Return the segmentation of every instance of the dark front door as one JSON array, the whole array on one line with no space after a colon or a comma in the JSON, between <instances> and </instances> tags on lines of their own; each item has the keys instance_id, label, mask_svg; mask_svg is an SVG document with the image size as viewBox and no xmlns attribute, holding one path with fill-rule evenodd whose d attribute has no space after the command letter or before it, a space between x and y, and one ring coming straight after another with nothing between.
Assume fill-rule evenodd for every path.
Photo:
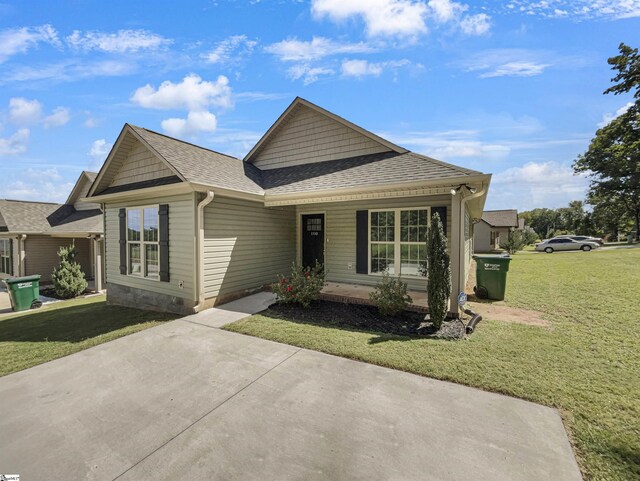
<instances>
[{"instance_id":1,"label":"dark front door","mask_svg":"<svg viewBox=\"0 0 640 481\"><path fill-rule=\"evenodd\" d=\"M302 215L301 219L302 235L302 263L303 267L313 267L316 261L322 264L324 263L324 214L312 214L310 215Z\"/></svg>"}]
</instances>

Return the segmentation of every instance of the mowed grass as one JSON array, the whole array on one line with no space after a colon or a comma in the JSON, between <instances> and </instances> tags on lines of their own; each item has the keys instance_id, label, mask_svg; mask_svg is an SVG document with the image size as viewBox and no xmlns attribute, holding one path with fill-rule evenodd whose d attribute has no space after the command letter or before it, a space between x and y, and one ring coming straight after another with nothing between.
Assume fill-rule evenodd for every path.
<instances>
[{"instance_id":1,"label":"mowed grass","mask_svg":"<svg viewBox=\"0 0 640 481\"><path fill-rule=\"evenodd\" d=\"M228 330L264 338L506 394L559 408L585 478L602 481L640 479L640 321L640 249L547 254L519 254L514 256L508 276L507 305L538 310L552 323L547 328L487 320L482 321L468 340L458 342L411 338L378 333L348 330L294 322L270 316L268 311L227 326Z\"/></svg>"},{"instance_id":2,"label":"mowed grass","mask_svg":"<svg viewBox=\"0 0 640 481\"><path fill-rule=\"evenodd\" d=\"M115 306L107 306L104 295L80 299L60 302L45 306L40 309L21 312L14 315L0 317L0 376L2 376L88 348L153 326L176 317L172 315Z\"/></svg>"}]
</instances>

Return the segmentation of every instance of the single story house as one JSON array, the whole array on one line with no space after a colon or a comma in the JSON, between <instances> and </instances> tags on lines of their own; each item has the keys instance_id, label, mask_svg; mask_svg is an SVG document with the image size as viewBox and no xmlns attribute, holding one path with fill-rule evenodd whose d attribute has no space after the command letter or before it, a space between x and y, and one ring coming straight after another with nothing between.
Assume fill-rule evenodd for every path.
<instances>
[{"instance_id":1,"label":"single story house","mask_svg":"<svg viewBox=\"0 0 640 481\"><path fill-rule=\"evenodd\" d=\"M484 211L480 220L474 227L474 252L492 252L500 249L500 244L507 239L511 229L516 229L520 227L520 222L518 216L517 210L513 209L499 210ZM524 219L522 224L524 228Z\"/></svg>"},{"instance_id":2,"label":"single story house","mask_svg":"<svg viewBox=\"0 0 640 481\"><path fill-rule=\"evenodd\" d=\"M244 295L274 282L278 273L288 273L294 260L307 266L317 261L324 264L327 281L372 286L378 282L385 268L394 276L401 276L412 289L426 291L426 280L419 275L419 266L426 256L425 235L432 215L437 212L443 220L450 246L452 266L452 309L457 312L456 295L464 288L472 253L472 219L481 217L491 176L413 153L301 98L296 98L242 160L126 123L88 193L88 201L103 205L105 220L107 301L116 304L189 314Z\"/></svg>"},{"instance_id":3,"label":"single story house","mask_svg":"<svg viewBox=\"0 0 640 481\"><path fill-rule=\"evenodd\" d=\"M57 254L60 247L74 244L78 250L77 260L88 278L96 279L96 287L101 289L102 273L102 253L103 217L99 204L91 203L81 200L86 196L97 173L82 172L65 204L0 199L0 277L23 276L40 274L42 283L49 282L54 268L60 261Z\"/></svg>"}]
</instances>

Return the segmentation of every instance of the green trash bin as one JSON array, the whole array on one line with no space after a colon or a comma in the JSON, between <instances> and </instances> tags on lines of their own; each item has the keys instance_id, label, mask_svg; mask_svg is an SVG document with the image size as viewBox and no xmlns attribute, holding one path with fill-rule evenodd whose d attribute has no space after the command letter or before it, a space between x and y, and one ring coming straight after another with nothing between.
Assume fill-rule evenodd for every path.
<instances>
[{"instance_id":1,"label":"green trash bin","mask_svg":"<svg viewBox=\"0 0 640 481\"><path fill-rule=\"evenodd\" d=\"M507 274L511 257L498 255L473 255L476 262L476 285L473 290L478 298L487 298L493 300L503 300L505 296Z\"/></svg>"},{"instance_id":2,"label":"green trash bin","mask_svg":"<svg viewBox=\"0 0 640 481\"><path fill-rule=\"evenodd\" d=\"M42 303L40 300L39 287L40 275L32 275L34 276L8 278L4 280L10 297L10 300L13 311L21 311L41 307Z\"/></svg>"}]
</instances>

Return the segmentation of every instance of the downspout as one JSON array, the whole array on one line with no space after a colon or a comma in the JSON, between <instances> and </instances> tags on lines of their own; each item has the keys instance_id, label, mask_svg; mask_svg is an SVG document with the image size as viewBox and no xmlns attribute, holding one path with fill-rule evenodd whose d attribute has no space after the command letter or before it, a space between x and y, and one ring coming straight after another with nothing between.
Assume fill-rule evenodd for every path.
<instances>
[{"instance_id":1,"label":"downspout","mask_svg":"<svg viewBox=\"0 0 640 481\"><path fill-rule=\"evenodd\" d=\"M458 280L459 284L456 288L456 298L459 293L464 291L466 280L464 273L465 269L465 243L464 234L465 210L467 202L476 198L480 197L486 193L487 187L483 181L482 187L472 194L471 193L467 196L461 196L460 209L459 229L461 241L458 246L458 254L459 258L458 267Z\"/></svg>"},{"instance_id":2,"label":"downspout","mask_svg":"<svg viewBox=\"0 0 640 481\"><path fill-rule=\"evenodd\" d=\"M19 256L18 263L18 276L25 276L26 274L25 262L26 258L25 247L25 243L27 236L26 234L21 234L23 235L18 236L18 258Z\"/></svg>"},{"instance_id":3,"label":"downspout","mask_svg":"<svg viewBox=\"0 0 640 481\"><path fill-rule=\"evenodd\" d=\"M198 234L196 240L196 260L198 276L197 280L198 296L198 304L194 308L194 312L199 312L203 308L205 300L204 271L204 210L207 205L213 201L214 195L214 191L208 190L206 196L197 206L197 214Z\"/></svg>"}]
</instances>

